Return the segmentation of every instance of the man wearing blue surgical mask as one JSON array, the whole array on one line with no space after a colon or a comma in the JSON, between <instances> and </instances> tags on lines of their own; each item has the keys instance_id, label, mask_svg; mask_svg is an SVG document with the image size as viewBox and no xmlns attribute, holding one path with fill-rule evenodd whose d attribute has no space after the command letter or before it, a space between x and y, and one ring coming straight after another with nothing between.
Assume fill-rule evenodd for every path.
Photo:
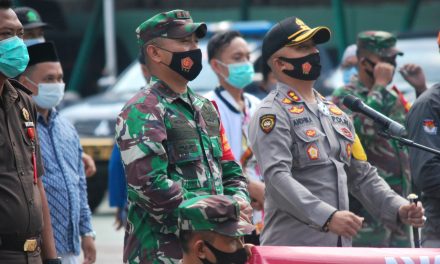
<instances>
[{"instance_id":1,"label":"man wearing blue surgical mask","mask_svg":"<svg viewBox=\"0 0 440 264\"><path fill-rule=\"evenodd\" d=\"M23 27L11 7L11 1L0 0L0 136L0 264L22 264L61 263L56 254L45 190L44 191L42 180L44 172L41 156L39 137L35 130L37 115L35 106L30 97L30 91L12 79L24 71L29 61L29 55L22 39Z\"/></svg>"},{"instance_id":2,"label":"man wearing blue surgical mask","mask_svg":"<svg viewBox=\"0 0 440 264\"><path fill-rule=\"evenodd\" d=\"M264 185L261 181L261 176L255 159L250 148L248 138L248 128L250 120L257 106L261 102L258 98L248 93L244 92L244 88L253 82L254 70L253 65L250 61L250 50L248 44L239 32L235 31L227 31L215 34L210 40L207 47L208 51L208 57L211 67L218 77L220 85L213 91L207 94L206 97L216 102L232 151L237 161L241 163L243 170L249 181L248 188L252 201L251 205L254 207L254 222L258 223L262 223L261 211L264 201ZM257 233L261 230L256 229Z\"/></svg>"},{"instance_id":3,"label":"man wearing blue surgical mask","mask_svg":"<svg viewBox=\"0 0 440 264\"><path fill-rule=\"evenodd\" d=\"M16 13L18 18L23 25L24 31L23 39L26 46L30 46L36 44L45 42L44 31L45 29L50 28L50 25L42 21L40 14L35 9L28 7L20 7L13 9Z\"/></svg>"},{"instance_id":4,"label":"man wearing blue surgical mask","mask_svg":"<svg viewBox=\"0 0 440 264\"><path fill-rule=\"evenodd\" d=\"M68 121L59 115L55 108L61 101L64 94L65 84L63 80L63 71L53 44L48 42L32 45L27 48L30 58L28 66L24 73L19 77L19 81L30 89L34 93L32 97L37 106L37 131L40 137L42 157L45 171L43 182L46 191L50 212L52 226L54 231L55 243L58 255L62 257L64 263L78 263L81 247L84 254L84 263L94 263L96 258L96 251L94 241L95 234L91 224L91 212L88 205L85 174L82 158L82 150L76 130Z\"/></svg>"}]
</instances>

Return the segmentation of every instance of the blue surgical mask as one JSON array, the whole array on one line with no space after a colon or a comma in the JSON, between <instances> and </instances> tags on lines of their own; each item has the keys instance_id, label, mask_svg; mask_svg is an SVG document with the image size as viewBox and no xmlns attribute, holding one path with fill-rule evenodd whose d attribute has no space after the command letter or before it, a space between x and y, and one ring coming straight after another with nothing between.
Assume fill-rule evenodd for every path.
<instances>
[{"instance_id":1,"label":"blue surgical mask","mask_svg":"<svg viewBox=\"0 0 440 264\"><path fill-rule=\"evenodd\" d=\"M38 95L34 96L32 96L35 102L40 108L47 109L51 109L56 106L62 101L64 94L65 87L65 83L39 83L37 86L35 82L26 77L27 80L38 87Z\"/></svg>"},{"instance_id":2,"label":"blue surgical mask","mask_svg":"<svg viewBox=\"0 0 440 264\"><path fill-rule=\"evenodd\" d=\"M342 70L343 76L343 80L345 85L349 84L351 81L351 79L353 76L358 74L358 71L356 67L354 66L349 67L351 68L346 68Z\"/></svg>"},{"instance_id":3,"label":"blue surgical mask","mask_svg":"<svg viewBox=\"0 0 440 264\"><path fill-rule=\"evenodd\" d=\"M23 40L26 46L28 47L36 44L43 43L45 42L45 38L44 37L41 37L37 38L27 39Z\"/></svg>"},{"instance_id":4,"label":"blue surgical mask","mask_svg":"<svg viewBox=\"0 0 440 264\"><path fill-rule=\"evenodd\" d=\"M0 41L0 72L9 78L15 77L24 72L26 68L29 61L29 57L26 45L24 44L22 39L16 36Z\"/></svg>"},{"instance_id":5,"label":"blue surgical mask","mask_svg":"<svg viewBox=\"0 0 440 264\"><path fill-rule=\"evenodd\" d=\"M218 60L217 60L219 63L227 67L228 67L229 74L228 77L222 76L225 78L226 82L230 84L232 86L238 89L242 89L251 83L255 74L253 66L250 62L238 63L230 64L226 64Z\"/></svg>"}]
</instances>

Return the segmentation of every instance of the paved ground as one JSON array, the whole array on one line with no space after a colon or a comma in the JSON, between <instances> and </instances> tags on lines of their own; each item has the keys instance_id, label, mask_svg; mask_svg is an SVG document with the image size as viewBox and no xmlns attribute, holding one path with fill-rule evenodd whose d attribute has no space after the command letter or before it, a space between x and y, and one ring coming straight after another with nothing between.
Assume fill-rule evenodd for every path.
<instances>
[{"instance_id":1,"label":"paved ground","mask_svg":"<svg viewBox=\"0 0 440 264\"><path fill-rule=\"evenodd\" d=\"M124 235L124 231L122 230L116 231L113 226L114 220L114 211L107 206L108 202L104 201L93 216L93 225L95 230L97 234L96 242L97 252L97 264L121 264L122 262L123 239Z\"/></svg>"}]
</instances>

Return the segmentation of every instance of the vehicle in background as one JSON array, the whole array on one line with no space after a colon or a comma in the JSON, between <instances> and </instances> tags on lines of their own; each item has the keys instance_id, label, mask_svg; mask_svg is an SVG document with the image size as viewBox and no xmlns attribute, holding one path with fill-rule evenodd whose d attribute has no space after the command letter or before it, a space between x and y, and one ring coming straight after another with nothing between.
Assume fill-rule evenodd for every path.
<instances>
[{"instance_id":1,"label":"vehicle in background","mask_svg":"<svg viewBox=\"0 0 440 264\"><path fill-rule=\"evenodd\" d=\"M89 200L90 206L93 212L101 202L107 189L108 169L108 162L114 143L114 139L116 118L125 103L138 91L142 88L147 86L146 82L142 74L139 62L135 59L118 78L115 84L106 91L100 94L89 97L77 104L65 108L60 111L61 114L73 123L79 134L82 146L85 152L94 158L97 166L97 175L87 179ZM261 46L263 37L273 24L266 21L252 21L248 22L221 22L208 24L208 36L199 41L199 46L202 51L202 71L196 79L187 85L196 92L202 95L212 90L219 85L217 77L209 65L207 54L207 44L210 37L216 32L227 30L235 30L239 31L250 45L251 55L251 62L255 62L261 55ZM324 73L330 73L333 65L330 60L330 58L324 49L321 49L321 61ZM259 82L262 78L261 74L256 74L255 78L255 82Z\"/></svg>"},{"instance_id":2,"label":"vehicle in background","mask_svg":"<svg viewBox=\"0 0 440 264\"><path fill-rule=\"evenodd\" d=\"M404 56L397 56L397 68L392 83L394 85L404 94L406 99L412 102L416 99L414 88L407 83L398 71L399 68L406 64L411 63L419 65L423 69L426 79L428 89L435 83L440 83L440 74L438 74L440 67L440 59L438 46L436 38L432 37L416 37L418 38L398 39L396 45L397 49L403 52ZM343 80L341 68L339 66L324 83L324 88L330 91L343 86Z\"/></svg>"}]
</instances>

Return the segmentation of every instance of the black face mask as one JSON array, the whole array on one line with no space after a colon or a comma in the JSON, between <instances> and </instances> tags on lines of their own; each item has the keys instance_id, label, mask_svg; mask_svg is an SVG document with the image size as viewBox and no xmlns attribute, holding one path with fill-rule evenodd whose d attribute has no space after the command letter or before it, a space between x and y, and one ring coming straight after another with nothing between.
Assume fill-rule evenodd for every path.
<instances>
[{"instance_id":1,"label":"black face mask","mask_svg":"<svg viewBox=\"0 0 440 264\"><path fill-rule=\"evenodd\" d=\"M290 58L280 57L279 59L289 63L294 67L293 70L283 70L284 73L289 76L296 79L309 81L318 79L321 70L320 57L319 53L314 53L312 54L298 58Z\"/></svg>"},{"instance_id":2,"label":"black face mask","mask_svg":"<svg viewBox=\"0 0 440 264\"><path fill-rule=\"evenodd\" d=\"M194 80L198 76L202 69L202 53L200 49L196 49L188 51L180 52L174 52L158 47L158 48L172 53L172 57L170 65L167 65L169 68L177 73L187 80L190 81Z\"/></svg>"},{"instance_id":3,"label":"black face mask","mask_svg":"<svg viewBox=\"0 0 440 264\"><path fill-rule=\"evenodd\" d=\"M211 244L206 241L204 241L205 245L210 249L216 258L216 263L219 264L245 264L247 260L248 257L245 248L242 248L235 251L236 252L229 253L221 251L212 246ZM206 259L199 259L201 260L203 264L215 264Z\"/></svg>"},{"instance_id":4,"label":"black face mask","mask_svg":"<svg viewBox=\"0 0 440 264\"><path fill-rule=\"evenodd\" d=\"M370 59L366 58L365 57L365 61L370 65L373 70L373 71L365 69L365 71L370 78L374 80L374 72L373 74L374 69L377 64L378 63L373 63ZM394 66L395 69L396 67L396 62L395 57L391 58L382 58L382 62L388 63Z\"/></svg>"}]
</instances>

